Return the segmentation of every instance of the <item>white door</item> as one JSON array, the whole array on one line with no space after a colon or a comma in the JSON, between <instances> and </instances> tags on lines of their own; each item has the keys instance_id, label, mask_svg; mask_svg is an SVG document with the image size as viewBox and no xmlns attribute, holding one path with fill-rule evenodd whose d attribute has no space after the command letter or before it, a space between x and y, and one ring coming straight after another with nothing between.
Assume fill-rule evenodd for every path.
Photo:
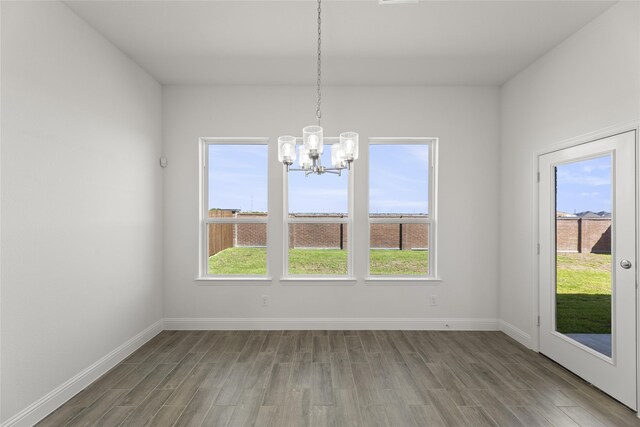
<instances>
[{"instance_id":1,"label":"white door","mask_svg":"<svg viewBox=\"0 0 640 427\"><path fill-rule=\"evenodd\" d=\"M637 410L636 385L636 218L635 130L539 156L539 192L540 352L562 365L634 410Z\"/></svg>"}]
</instances>

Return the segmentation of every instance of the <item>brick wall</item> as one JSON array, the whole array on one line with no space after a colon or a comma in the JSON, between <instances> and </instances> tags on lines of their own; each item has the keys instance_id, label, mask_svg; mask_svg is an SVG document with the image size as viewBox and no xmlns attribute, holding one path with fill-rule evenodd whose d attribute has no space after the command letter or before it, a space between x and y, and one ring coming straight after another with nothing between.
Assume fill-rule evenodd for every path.
<instances>
[{"instance_id":1,"label":"brick wall","mask_svg":"<svg viewBox=\"0 0 640 427\"><path fill-rule=\"evenodd\" d=\"M570 252L611 254L611 220L608 218L586 218L558 217L556 223L556 239L558 252Z\"/></svg>"},{"instance_id":2,"label":"brick wall","mask_svg":"<svg viewBox=\"0 0 640 427\"><path fill-rule=\"evenodd\" d=\"M348 228L347 224L335 224L317 223L313 224L299 223L289 225L289 248L328 248L343 249L347 247L347 232Z\"/></svg>"},{"instance_id":3,"label":"brick wall","mask_svg":"<svg viewBox=\"0 0 640 427\"><path fill-rule=\"evenodd\" d=\"M557 247L559 252L601 253L607 254L611 253L611 220L607 218L586 218L558 217L557 222ZM428 224L371 224L370 229L371 247L379 249L399 249L404 250L429 248ZM289 226L289 248L323 248L342 249L348 246L347 224L313 223L296 223ZM266 224L217 224L210 227L210 256L228 247L265 247L267 242ZM263 217L267 214L245 213L238 213L234 216L247 218L256 217ZM311 218L318 217L324 218L331 217L341 219L341 215L306 215L297 217ZM218 212L215 216L229 216ZM386 218L394 218L388 215L379 215ZM227 237L231 234L234 238Z\"/></svg>"},{"instance_id":4,"label":"brick wall","mask_svg":"<svg viewBox=\"0 0 640 427\"><path fill-rule=\"evenodd\" d=\"M429 226L426 224L402 224L403 233L403 237L401 249L411 250L412 249L424 249L429 247Z\"/></svg>"},{"instance_id":5,"label":"brick wall","mask_svg":"<svg viewBox=\"0 0 640 427\"><path fill-rule=\"evenodd\" d=\"M579 222L577 218L568 218L562 217L557 219L556 223L557 243L557 251L562 252L580 252L579 229L580 220Z\"/></svg>"},{"instance_id":6,"label":"brick wall","mask_svg":"<svg viewBox=\"0 0 640 427\"><path fill-rule=\"evenodd\" d=\"M370 244L371 248L382 249L399 249L403 250L420 249L424 249L429 247L428 224L382 224L376 223L370 225Z\"/></svg>"},{"instance_id":7,"label":"brick wall","mask_svg":"<svg viewBox=\"0 0 640 427\"><path fill-rule=\"evenodd\" d=\"M375 248L396 249L400 249L400 228L398 224L372 224L370 227L370 237L371 247Z\"/></svg>"},{"instance_id":8,"label":"brick wall","mask_svg":"<svg viewBox=\"0 0 640 427\"><path fill-rule=\"evenodd\" d=\"M247 224L237 224L235 227L235 234L234 247L266 247L267 243L267 239L266 224L262 223L253 224L249 223ZM242 218L253 218L260 217L264 218L267 214L245 213L238 213L235 217Z\"/></svg>"},{"instance_id":9,"label":"brick wall","mask_svg":"<svg viewBox=\"0 0 640 427\"><path fill-rule=\"evenodd\" d=\"M234 224L235 232L235 240L234 247L266 247L267 243L266 223L261 223L253 224Z\"/></svg>"},{"instance_id":10,"label":"brick wall","mask_svg":"<svg viewBox=\"0 0 640 427\"><path fill-rule=\"evenodd\" d=\"M348 224L314 223L297 223L289 225L289 248L329 248L342 249L347 247L348 241ZM371 247L375 248L396 249L421 249L428 248L428 226L424 224L371 224ZM266 246L266 227L262 224L244 224L236 228L235 246L239 247L256 246ZM342 218L342 215L296 215L296 218ZM238 213L237 217L263 217L265 214ZM383 217L390 218L389 214Z\"/></svg>"},{"instance_id":11,"label":"brick wall","mask_svg":"<svg viewBox=\"0 0 640 427\"><path fill-rule=\"evenodd\" d=\"M582 219L581 245L582 249L581 252L585 252L609 254L611 253L611 219Z\"/></svg>"}]
</instances>

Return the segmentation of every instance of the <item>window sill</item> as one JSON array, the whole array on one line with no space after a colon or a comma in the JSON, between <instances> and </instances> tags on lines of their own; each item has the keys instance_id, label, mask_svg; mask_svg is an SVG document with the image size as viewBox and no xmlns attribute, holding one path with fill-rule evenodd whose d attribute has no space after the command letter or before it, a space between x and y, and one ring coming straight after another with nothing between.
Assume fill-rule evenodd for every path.
<instances>
[{"instance_id":1,"label":"window sill","mask_svg":"<svg viewBox=\"0 0 640 427\"><path fill-rule=\"evenodd\" d=\"M405 277L397 277L389 276L387 277L366 277L364 281L367 286L438 286L443 280L439 278L427 278Z\"/></svg>"},{"instance_id":2,"label":"window sill","mask_svg":"<svg viewBox=\"0 0 640 427\"><path fill-rule=\"evenodd\" d=\"M350 286L355 285L357 281L355 278L343 277L293 277L289 276L280 278L280 283L284 286Z\"/></svg>"},{"instance_id":3,"label":"window sill","mask_svg":"<svg viewBox=\"0 0 640 427\"><path fill-rule=\"evenodd\" d=\"M269 277L197 277L193 280L197 282L199 286L270 286L274 280Z\"/></svg>"}]
</instances>

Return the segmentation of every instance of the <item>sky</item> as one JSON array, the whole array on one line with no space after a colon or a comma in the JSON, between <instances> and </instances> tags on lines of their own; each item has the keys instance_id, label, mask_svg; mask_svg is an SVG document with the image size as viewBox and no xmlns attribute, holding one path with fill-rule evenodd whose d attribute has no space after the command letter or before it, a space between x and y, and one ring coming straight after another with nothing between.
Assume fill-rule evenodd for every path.
<instances>
[{"instance_id":1,"label":"sky","mask_svg":"<svg viewBox=\"0 0 640 427\"><path fill-rule=\"evenodd\" d=\"M370 150L370 213L427 213L428 187L428 145L371 145ZM240 209L244 211L267 211L267 145L209 145L209 208L230 209ZM348 213L348 179L349 171L344 170L340 176L330 174L305 176L303 172L289 172L289 213ZM322 164L330 167L330 148L327 144L322 157ZM283 167L274 161L273 167ZM293 167L298 167L297 160Z\"/></svg>"},{"instance_id":2,"label":"sky","mask_svg":"<svg viewBox=\"0 0 640 427\"><path fill-rule=\"evenodd\" d=\"M215 208L224 209L240 209L244 211L252 211L267 212L267 165L268 149L267 145L209 145L209 209Z\"/></svg>"},{"instance_id":3,"label":"sky","mask_svg":"<svg viewBox=\"0 0 640 427\"><path fill-rule=\"evenodd\" d=\"M558 211L569 213L576 213L588 211L597 212L602 211L611 212L611 155L605 156L556 166L557 192L556 207Z\"/></svg>"},{"instance_id":4,"label":"sky","mask_svg":"<svg viewBox=\"0 0 640 427\"><path fill-rule=\"evenodd\" d=\"M370 151L369 180L370 184L369 197L369 213L393 213L424 214L428 213L428 179L429 147L425 145L414 145L387 144L385 145L370 145Z\"/></svg>"},{"instance_id":5,"label":"sky","mask_svg":"<svg viewBox=\"0 0 640 427\"><path fill-rule=\"evenodd\" d=\"M343 170L340 176L332 174L317 175L313 174L306 176L301 172L290 172L288 177L289 187L289 196L288 200L290 213L333 213L348 214L348 184L349 170ZM331 149L329 145L325 145L323 154L321 160L323 166L327 167L331 167ZM297 158L295 163L292 167L299 167Z\"/></svg>"}]
</instances>

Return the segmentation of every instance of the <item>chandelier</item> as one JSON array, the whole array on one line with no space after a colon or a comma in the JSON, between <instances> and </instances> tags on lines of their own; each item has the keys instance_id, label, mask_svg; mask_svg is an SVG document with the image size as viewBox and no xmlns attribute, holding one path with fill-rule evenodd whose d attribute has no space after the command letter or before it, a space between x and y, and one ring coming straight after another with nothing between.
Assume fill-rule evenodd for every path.
<instances>
[{"instance_id":1,"label":"chandelier","mask_svg":"<svg viewBox=\"0 0 640 427\"><path fill-rule=\"evenodd\" d=\"M342 170L350 168L352 162L358 158L358 133L352 132L340 133L339 142L331 145L331 167L322 166L321 157L324 151L323 130L321 126L321 25L321 0L318 0L317 17L318 30L317 49L317 97L316 116L318 124L307 126L303 128L302 144L297 145L297 138L293 136L279 136L278 141L278 160L283 163L288 171L303 171L307 177L310 173L320 175L327 173L340 175ZM298 156L299 168L290 168L296 159L296 146Z\"/></svg>"}]
</instances>

